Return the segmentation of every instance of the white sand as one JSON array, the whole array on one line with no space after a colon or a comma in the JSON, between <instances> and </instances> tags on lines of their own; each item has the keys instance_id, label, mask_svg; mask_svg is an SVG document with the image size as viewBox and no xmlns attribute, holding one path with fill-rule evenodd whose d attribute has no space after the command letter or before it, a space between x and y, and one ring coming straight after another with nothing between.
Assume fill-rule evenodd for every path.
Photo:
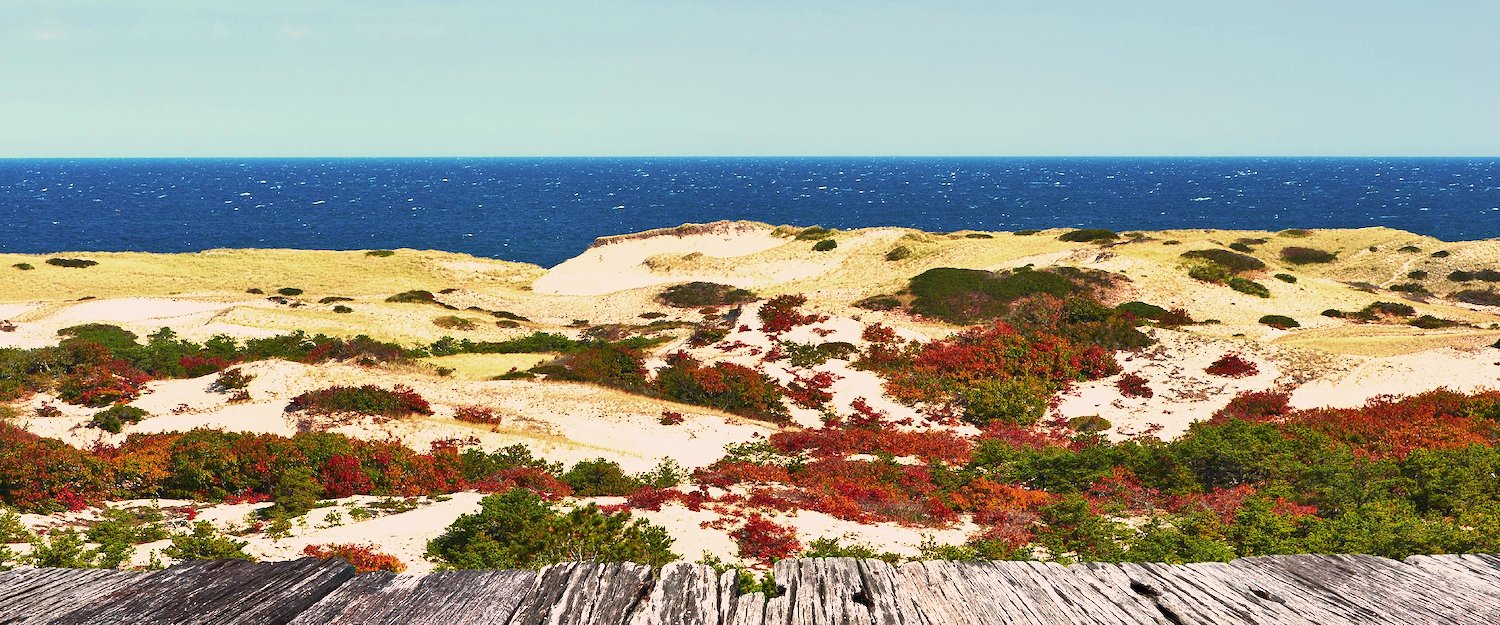
<instances>
[{"instance_id":1,"label":"white sand","mask_svg":"<svg viewBox=\"0 0 1500 625\"><path fill-rule=\"evenodd\" d=\"M558 265L533 283L532 288L537 293L572 295L597 295L647 286L698 279L711 279L715 276L666 276L655 274L645 263L649 259L666 255L678 256L695 253L714 258L728 258L758 253L787 243L789 239L772 236L770 227L742 222L721 222L713 231L687 235L668 234L615 241L592 247L578 256Z\"/></svg>"},{"instance_id":2,"label":"white sand","mask_svg":"<svg viewBox=\"0 0 1500 625\"><path fill-rule=\"evenodd\" d=\"M1332 407L1357 407L1378 396L1390 394L1411 395L1442 387L1461 392L1500 388L1500 350L1490 349L1468 350L1443 348L1406 355L1365 359L1350 371L1335 373L1326 378L1309 381L1291 392L1290 404L1297 408Z\"/></svg>"}]
</instances>

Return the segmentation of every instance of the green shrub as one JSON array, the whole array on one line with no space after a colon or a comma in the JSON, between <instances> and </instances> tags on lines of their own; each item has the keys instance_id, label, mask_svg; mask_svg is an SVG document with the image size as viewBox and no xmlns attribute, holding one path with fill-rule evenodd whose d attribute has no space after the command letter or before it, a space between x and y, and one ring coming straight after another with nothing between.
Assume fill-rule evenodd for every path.
<instances>
[{"instance_id":1,"label":"green shrub","mask_svg":"<svg viewBox=\"0 0 1500 625\"><path fill-rule=\"evenodd\" d=\"M1392 291L1416 294L1431 294L1421 283L1412 283L1401 283L1390 286L1389 289Z\"/></svg>"},{"instance_id":2,"label":"green shrub","mask_svg":"<svg viewBox=\"0 0 1500 625\"><path fill-rule=\"evenodd\" d=\"M986 233L968 233L964 235L964 238L969 239L992 239L995 237L993 235Z\"/></svg>"},{"instance_id":3,"label":"green shrub","mask_svg":"<svg viewBox=\"0 0 1500 625\"><path fill-rule=\"evenodd\" d=\"M1298 279L1294 275L1283 273L1279 273L1274 275L1274 279L1275 278L1289 284L1296 283Z\"/></svg>"},{"instance_id":4,"label":"green shrub","mask_svg":"<svg viewBox=\"0 0 1500 625\"><path fill-rule=\"evenodd\" d=\"M1408 322L1409 325L1423 329L1434 329L1454 327L1462 324L1455 321L1447 320L1430 315L1424 314Z\"/></svg>"},{"instance_id":5,"label":"green shrub","mask_svg":"<svg viewBox=\"0 0 1500 625\"><path fill-rule=\"evenodd\" d=\"M1027 426L1035 424L1046 414L1048 398L1051 394L1045 382L1031 378L1018 377L1009 379L985 381L970 386L958 394L964 410L962 420L980 428L997 421Z\"/></svg>"},{"instance_id":6,"label":"green shrub","mask_svg":"<svg viewBox=\"0 0 1500 625\"><path fill-rule=\"evenodd\" d=\"M507 311L492 311L490 314L494 317L500 319L522 322L531 322L529 318ZM644 318L653 318L646 316L653 314L664 317L664 313L648 313L640 315Z\"/></svg>"},{"instance_id":7,"label":"green shrub","mask_svg":"<svg viewBox=\"0 0 1500 625\"><path fill-rule=\"evenodd\" d=\"M411 290L388 297L385 301L392 303L432 303L436 302L434 294L429 291L423 290Z\"/></svg>"},{"instance_id":8,"label":"green shrub","mask_svg":"<svg viewBox=\"0 0 1500 625\"><path fill-rule=\"evenodd\" d=\"M1233 273L1240 273L1264 269L1266 265L1260 260L1250 256L1223 249L1208 249L1206 250L1194 250L1182 253L1180 257L1208 261L1221 266Z\"/></svg>"},{"instance_id":9,"label":"green shrub","mask_svg":"<svg viewBox=\"0 0 1500 625\"><path fill-rule=\"evenodd\" d=\"M1020 230L1015 230L1012 234L1016 236L1032 236L1038 234L1042 232L1042 230L1036 229L1022 229Z\"/></svg>"},{"instance_id":10,"label":"green shrub","mask_svg":"<svg viewBox=\"0 0 1500 625\"><path fill-rule=\"evenodd\" d=\"M691 282L668 287L656 298L660 303L670 306L682 308L692 308L726 306L752 301L757 297L750 291L729 285L707 282Z\"/></svg>"},{"instance_id":11,"label":"green shrub","mask_svg":"<svg viewBox=\"0 0 1500 625\"><path fill-rule=\"evenodd\" d=\"M1063 234L1058 237L1059 240L1069 242L1089 242L1112 241L1118 238L1118 234L1111 230L1105 229L1092 228L1090 229L1083 229L1073 230Z\"/></svg>"},{"instance_id":12,"label":"green shrub","mask_svg":"<svg viewBox=\"0 0 1500 625\"><path fill-rule=\"evenodd\" d=\"M1259 319L1259 323L1282 330L1300 327L1300 323L1291 317L1280 315L1265 315Z\"/></svg>"},{"instance_id":13,"label":"green shrub","mask_svg":"<svg viewBox=\"0 0 1500 625\"><path fill-rule=\"evenodd\" d=\"M89 423L89 427L97 428L115 434L120 433L125 424L135 424L150 416L147 411L137 407L120 404L95 413Z\"/></svg>"},{"instance_id":14,"label":"green shrub","mask_svg":"<svg viewBox=\"0 0 1500 625\"><path fill-rule=\"evenodd\" d=\"M28 263L15 263L13 266L16 269L25 271L34 269L34 266Z\"/></svg>"},{"instance_id":15,"label":"green shrub","mask_svg":"<svg viewBox=\"0 0 1500 625\"><path fill-rule=\"evenodd\" d=\"M336 313L345 314L354 312L351 307L344 305L336 305L332 310Z\"/></svg>"},{"instance_id":16,"label":"green shrub","mask_svg":"<svg viewBox=\"0 0 1500 625\"><path fill-rule=\"evenodd\" d=\"M318 304L329 304L333 303L353 301L353 299L348 297L334 296L328 296L330 297L325 297L318 300Z\"/></svg>"},{"instance_id":17,"label":"green shrub","mask_svg":"<svg viewBox=\"0 0 1500 625\"><path fill-rule=\"evenodd\" d=\"M1209 262L1195 265L1189 269L1188 275L1192 278L1200 281L1218 284L1227 281L1232 274L1228 269L1216 263Z\"/></svg>"},{"instance_id":18,"label":"green shrub","mask_svg":"<svg viewBox=\"0 0 1500 625\"><path fill-rule=\"evenodd\" d=\"M1139 301L1131 301L1119 305L1115 308L1120 312L1129 314L1139 319L1160 320L1168 314L1168 310L1159 306Z\"/></svg>"},{"instance_id":19,"label":"green shrub","mask_svg":"<svg viewBox=\"0 0 1500 625\"><path fill-rule=\"evenodd\" d=\"M910 282L910 291L915 297L911 307L913 312L928 317L956 324L964 325L998 317L1006 311L1009 302L1028 295L1043 293L1063 298L1079 289L1075 282L1052 271L1021 269L1011 272L996 273L969 269L935 268L913 277Z\"/></svg>"},{"instance_id":20,"label":"green shrub","mask_svg":"<svg viewBox=\"0 0 1500 625\"><path fill-rule=\"evenodd\" d=\"M578 462L560 478L572 488L574 496L584 497L607 496L624 496L639 488L641 483L624 472L618 463L602 458Z\"/></svg>"},{"instance_id":21,"label":"green shrub","mask_svg":"<svg viewBox=\"0 0 1500 625\"><path fill-rule=\"evenodd\" d=\"M368 256L375 257L389 257L394 255L396 253L392 250L371 250L364 253Z\"/></svg>"},{"instance_id":22,"label":"green shrub","mask_svg":"<svg viewBox=\"0 0 1500 625\"><path fill-rule=\"evenodd\" d=\"M1289 229L1278 232L1279 236L1294 238L1304 238L1312 235L1311 230L1301 229Z\"/></svg>"},{"instance_id":23,"label":"green shrub","mask_svg":"<svg viewBox=\"0 0 1500 625\"><path fill-rule=\"evenodd\" d=\"M1434 258L1445 258L1450 256L1451 252L1444 250L1439 250L1441 251L1433 252L1430 256Z\"/></svg>"},{"instance_id":24,"label":"green shrub","mask_svg":"<svg viewBox=\"0 0 1500 625\"><path fill-rule=\"evenodd\" d=\"M478 512L461 516L427 546L427 559L458 569L539 569L547 565L572 561L613 562L628 561L659 567L678 558L671 550L672 539L665 530L642 519L633 519L629 512L605 513L592 503L562 514L535 494L523 489L513 489L504 493L485 497Z\"/></svg>"},{"instance_id":25,"label":"green shrub","mask_svg":"<svg viewBox=\"0 0 1500 625\"><path fill-rule=\"evenodd\" d=\"M1332 318L1343 318L1346 316L1344 312L1336 309L1326 309L1319 314L1322 316Z\"/></svg>"},{"instance_id":26,"label":"green shrub","mask_svg":"<svg viewBox=\"0 0 1500 625\"><path fill-rule=\"evenodd\" d=\"M1410 253L1417 253L1421 251L1420 247L1409 245L1398 248L1397 252Z\"/></svg>"},{"instance_id":27,"label":"green shrub","mask_svg":"<svg viewBox=\"0 0 1500 625\"><path fill-rule=\"evenodd\" d=\"M905 246L897 246L889 251L885 256L885 260L893 262L903 260L911 256L912 252L911 249Z\"/></svg>"},{"instance_id":28,"label":"green shrub","mask_svg":"<svg viewBox=\"0 0 1500 625\"><path fill-rule=\"evenodd\" d=\"M1067 422L1069 428L1075 431L1092 434L1104 431L1112 427L1112 423L1107 419L1098 415L1088 415L1070 418Z\"/></svg>"},{"instance_id":29,"label":"green shrub","mask_svg":"<svg viewBox=\"0 0 1500 625\"><path fill-rule=\"evenodd\" d=\"M171 536L171 545L162 550L163 555L180 560L223 560L228 559L252 561L255 559L243 550L249 544L221 534L207 521L200 520L195 522L190 533Z\"/></svg>"},{"instance_id":30,"label":"green shrub","mask_svg":"<svg viewBox=\"0 0 1500 625\"><path fill-rule=\"evenodd\" d=\"M81 259L59 258L48 258L45 262L50 265L61 267L74 268L85 268L97 265L99 263L93 260Z\"/></svg>"},{"instance_id":31,"label":"green shrub","mask_svg":"<svg viewBox=\"0 0 1500 625\"><path fill-rule=\"evenodd\" d=\"M430 405L410 388L398 386L391 390L372 385L357 387L334 386L320 390L305 392L292 399L287 411L306 411L313 414L329 414L348 413L397 417L415 414L433 414Z\"/></svg>"},{"instance_id":32,"label":"green shrub","mask_svg":"<svg viewBox=\"0 0 1500 625\"><path fill-rule=\"evenodd\" d=\"M277 293L284 296L291 297L299 296L304 293L303 289L290 287L285 287L277 290Z\"/></svg>"},{"instance_id":33,"label":"green shrub","mask_svg":"<svg viewBox=\"0 0 1500 625\"><path fill-rule=\"evenodd\" d=\"M832 250L837 248L837 241L832 239L825 239L817 241L813 246L812 249L819 252Z\"/></svg>"},{"instance_id":34,"label":"green shrub","mask_svg":"<svg viewBox=\"0 0 1500 625\"><path fill-rule=\"evenodd\" d=\"M1415 309L1409 305L1393 302L1376 302L1367 306L1357 313L1357 316L1367 319L1372 319L1380 315L1408 317L1415 314Z\"/></svg>"},{"instance_id":35,"label":"green shrub","mask_svg":"<svg viewBox=\"0 0 1500 625\"><path fill-rule=\"evenodd\" d=\"M1241 242L1234 242L1228 246L1230 249L1238 252L1249 253L1253 252L1254 248L1249 244Z\"/></svg>"},{"instance_id":36,"label":"green shrub","mask_svg":"<svg viewBox=\"0 0 1500 625\"><path fill-rule=\"evenodd\" d=\"M1415 270L1408 272L1407 277L1412 280L1425 280L1429 275L1427 271L1421 270Z\"/></svg>"},{"instance_id":37,"label":"green shrub","mask_svg":"<svg viewBox=\"0 0 1500 625\"><path fill-rule=\"evenodd\" d=\"M813 226L802 230L796 235L795 240L818 240L827 238L833 234L832 230L818 226Z\"/></svg>"},{"instance_id":38,"label":"green shrub","mask_svg":"<svg viewBox=\"0 0 1500 625\"><path fill-rule=\"evenodd\" d=\"M441 328L464 331L473 330L477 328L477 323L473 320L456 316L444 316L433 319L433 324Z\"/></svg>"},{"instance_id":39,"label":"green shrub","mask_svg":"<svg viewBox=\"0 0 1500 625\"><path fill-rule=\"evenodd\" d=\"M1478 290L1476 289L1464 290L1453 293L1450 297L1455 300L1467 303L1486 306L1500 306L1500 293L1492 288L1485 290Z\"/></svg>"},{"instance_id":40,"label":"green shrub","mask_svg":"<svg viewBox=\"0 0 1500 625\"><path fill-rule=\"evenodd\" d=\"M137 343L138 335L114 325L98 323L90 323L81 325L68 327L58 330L57 334L61 337L65 337L62 342L70 344L79 343L96 343L115 353L124 352L141 346Z\"/></svg>"},{"instance_id":41,"label":"green shrub","mask_svg":"<svg viewBox=\"0 0 1500 625\"><path fill-rule=\"evenodd\" d=\"M1313 248L1292 246L1281 249L1280 256L1284 261L1297 265L1327 263L1336 260L1337 254Z\"/></svg>"},{"instance_id":42,"label":"green shrub","mask_svg":"<svg viewBox=\"0 0 1500 625\"><path fill-rule=\"evenodd\" d=\"M890 296L880 295L862 299L853 303L854 306L860 308L868 310L881 311L893 310L901 307L902 303L900 299Z\"/></svg>"},{"instance_id":43,"label":"green shrub","mask_svg":"<svg viewBox=\"0 0 1500 625\"><path fill-rule=\"evenodd\" d=\"M1245 278L1236 276L1229 279L1228 284L1233 290L1263 298L1270 298L1270 291L1263 285Z\"/></svg>"},{"instance_id":44,"label":"green shrub","mask_svg":"<svg viewBox=\"0 0 1500 625\"><path fill-rule=\"evenodd\" d=\"M1474 281L1495 282L1500 282L1500 272L1492 269L1484 269L1473 271L1454 271L1447 276L1447 280L1458 282Z\"/></svg>"}]
</instances>

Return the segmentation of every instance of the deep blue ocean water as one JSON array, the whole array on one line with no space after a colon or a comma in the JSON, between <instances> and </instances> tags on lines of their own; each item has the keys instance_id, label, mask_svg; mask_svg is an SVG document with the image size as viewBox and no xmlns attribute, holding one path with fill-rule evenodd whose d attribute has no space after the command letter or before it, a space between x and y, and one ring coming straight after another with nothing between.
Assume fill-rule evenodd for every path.
<instances>
[{"instance_id":1,"label":"deep blue ocean water","mask_svg":"<svg viewBox=\"0 0 1500 625\"><path fill-rule=\"evenodd\" d=\"M280 247L322 249L424 248L449 250L550 266L577 254L596 237L723 218L846 228L886 225L945 231L964 229L997 230L1075 226L1119 229L1210 228L1278 229L1385 225L1452 240L1500 237L1500 159L1125 158L554 158L508 159L446 158L438 159L200 159L0 160L0 250L35 253L61 251L192 251L220 247Z\"/></svg>"}]
</instances>

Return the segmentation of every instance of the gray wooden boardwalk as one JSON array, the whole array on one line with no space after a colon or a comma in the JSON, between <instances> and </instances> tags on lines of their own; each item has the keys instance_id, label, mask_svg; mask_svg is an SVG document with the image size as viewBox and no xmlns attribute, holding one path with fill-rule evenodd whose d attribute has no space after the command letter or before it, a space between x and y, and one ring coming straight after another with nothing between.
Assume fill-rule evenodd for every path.
<instances>
[{"instance_id":1,"label":"gray wooden boardwalk","mask_svg":"<svg viewBox=\"0 0 1500 625\"><path fill-rule=\"evenodd\" d=\"M1031 562L919 562L893 566L879 561L832 558L781 561L775 568L779 596L737 595L732 574L718 575L708 567L679 561L654 574L645 565L569 563L534 571L453 571L424 575L356 574L346 563L307 559L281 563L193 562L154 572L47 569L20 569L0 574L0 623L108 624L215 623L376 624L380 623L562 625L866 625L1110 624L1114 625L1259 624L1359 625L1372 624L1500 624L1500 557L1485 555L1414 556L1403 562L1358 555L1297 555L1184 565L1138 564L1083 564L1071 566Z\"/></svg>"}]
</instances>

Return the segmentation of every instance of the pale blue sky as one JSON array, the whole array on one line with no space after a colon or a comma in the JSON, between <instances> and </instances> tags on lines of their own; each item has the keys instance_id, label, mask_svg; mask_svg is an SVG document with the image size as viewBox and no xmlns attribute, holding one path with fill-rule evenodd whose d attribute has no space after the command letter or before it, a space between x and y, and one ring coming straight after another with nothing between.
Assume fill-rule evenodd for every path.
<instances>
[{"instance_id":1,"label":"pale blue sky","mask_svg":"<svg viewBox=\"0 0 1500 625\"><path fill-rule=\"evenodd\" d=\"M1000 1L613 1L267 0L227 3L198 0L0 0L0 156L749 155L1500 155L1500 1Z\"/></svg>"}]
</instances>

